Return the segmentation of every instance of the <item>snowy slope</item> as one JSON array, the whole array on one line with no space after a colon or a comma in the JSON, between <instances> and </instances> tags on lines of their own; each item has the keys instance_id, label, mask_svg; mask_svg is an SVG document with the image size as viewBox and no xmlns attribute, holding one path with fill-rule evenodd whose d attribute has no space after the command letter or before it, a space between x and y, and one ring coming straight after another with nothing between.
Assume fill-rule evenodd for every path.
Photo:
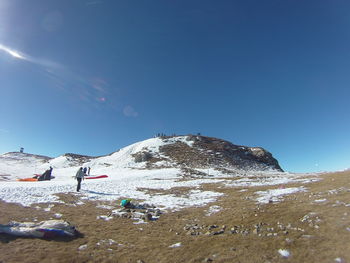
<instances>
[{"instance_id":1,"label":"snowy slope","mask_svg":"<svg viewBox=\"0 0 350 263\"><path fill-rule=\"evenodd\" d=\"M234 170L230 174L211 168L201 170L204 175L196 178L185 177L182 169L168 156L164 156L160 148L167 145L172 145L179 142L187 147L192 147L193 143L186 135L164 139L160 138L153 138L130 145L110 155L96 158L74 158L75 155L64 155L54 158L17 153L11 153L0 155L0 175L7 175L0 178L0 200L17 203L27 206L37 203L61 202L55 194L62 193L74 194L77 181L73 178L80 166L91 167L91 175L98 175L107 174L109 178L92 180L85 180L82 185L82 190L79 196L83 200L118 200L124 198L144 200L148 203L153 203L157 206L170 209L177 209L190 206L203 205L216 200L222 193L210 191L202 191L197 188L202 184L209 183L220 183L224 187L248 187L256 185L273 185L298 181L306 183L309 179L303 179L303 175L299 175L277 172L257 172L245 173L243 179L241 174ZM150 153L154 157L173 165L166 168L159 168L155 166L150 169L146 168L146 162L136 162L134 155L144 151ZM52 165L54 179L50 181L32 182L17 182L18 178L32 177L34 173L42 173ZM177 187L187 187L188 191L182 196L176 196L170 193L154 194L150 195L146 189L157 189L168 190ZM80 162L87 159L85 163ZM228 180L229 176L233 180Z\"/></svg>"},{"instance_id":2,"label":"snowy slope","mask_svg":"<svg viewBox=\"0 0 350 263\"><path fill-rule=\"evenodd\" d=\"M51 158L43 156L22 153L16 152L11 153L7 153L0 156L0 175L4 175L7 179L12 180L15 178L22 178L26 177L31 176L36 173L42 173L42 171L49 168L49 162Z\"/></svg>"}]
</instances>

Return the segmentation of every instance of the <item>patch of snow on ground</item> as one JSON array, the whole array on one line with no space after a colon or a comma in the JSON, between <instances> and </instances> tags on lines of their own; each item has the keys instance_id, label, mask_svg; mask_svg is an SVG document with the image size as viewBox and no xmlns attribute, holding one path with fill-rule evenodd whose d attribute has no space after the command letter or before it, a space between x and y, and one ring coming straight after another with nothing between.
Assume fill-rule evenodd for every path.
<instances>
[{"instance_id":1,"label":"patch of snow on ground","mask_svg":"<svg viewBox=\"0 0 350 263\"><path fill-rule=\"evenodd\" d=\"M226 177L239 176L236 174L231 174L229 175L218 170L214 168L196 168L198 169L194 169L196 170L207 175L207 176L214 177L218 177L218 178L222 177Z\"/></svg>"},{"instance_id":2,"label":"patch of snow on ground","mask_svg":"<svg viewBox=\"0 0 350 263\"><path fill-rule=\"evenodd\" d=\"M290 252L288 250L284 249L279 249L278 252L281 256L286 258L290 256Z\"/></svg>"},{"instance_id":3,"label":"patch of snow on ground","mask_svg":"<svg viewBox=\"0 0 350 263\"><path fill-rule=\"evenodd\" d=\"M320 203L325 202L328 200L326 199L317 199L319 200L314 200L314 203Z\"/></svg>"},{"instance_id":4,"label":"patch of snow on ground","mask_svg":"<svg viewBox=\"0 0 350 263\"><path fill-rule=\"evenodd\" d=\"M210 206L208 210L207 211L206 216L209 216L216 213L220 212L222 209L222 207L215 205L214 206Z\"/></svg>"},{"instance_id":5,"label":"patch of snow on ground","mask_svg":"<svg viewBox=\"0 0 350 263\"><path fill-rule=\"evenodd\" d=\"M181 245L181 242L177 243L174 244L169 246L169 248L174 248L181 247L182 243Z\"/></svg>"},{"instance_id":6,"label":"patch of snow on ground","mask_svg":"<svg viewBox=\"0 0 350 263\"><path fill-rule=\"evenodd\" d=\"M269 203L270 201L274 202L278 202L282 200L282 196L298 192L305 191L307 190L303 187L291 187L293 188L277 189L273 189L265 191L261 191L255 192L257 194L261 196L256 199L259 203Z\"/></svg>"},{"instance_id":7,"label":"patch of snow on ground","mask_svg":"<svg viewBox=\"0 0 350 263\"><path fill-rule=\"evenodd\" d=\"M268 173L262 172L260 173L252 173L252 175L247 175L243 178L235 180L227 180L225 184L228 187L250 187L270 185L283 185L294 182L305 183L314 182L320 178L310 177L305 178L304 175L297 174L281 173Z\"/></svg>"},{"instance_id":8,"label":"patch of snow on ground","mask_svg":"<svg viewBox=\"0 0 350 263\"><path fill-rule=\"evenodd\" d=\"M54 217L58 219L62 218L62 214L58 213L56 213L55 212Z\"/></svg>"},{"instance_id":9,"label":"patch of snow on ground","mask_svg":"<svg viewBox=\"0 0 350 263\"><path fill-rule=\"evenodd\" d=\"M114 218L110 216L101 215L96 217L98 218L96 219L102 219L106 221L108 221Z\"/></svg>"},{"instance_id":10,"label":"patch of snow on ground","mask_svg":"<svg viewBox=\"0 0 350 263\"><path fill-rule=\"evenodd\" d=\"M83 251L81 250L86 250L88 246L86 245L88 244L84 244L84 245L79 246L78 250Z\"/></svg>"},{"instance_id":11,"label":"patch of snow on ground","mask_svg":"<svg viewBox=\"0 0 350 263\"><path fill-rule=\"evenodd\" d=\"M109 210L115 208L113 206L105 205L97 205L96 208L107 209Z\"/></svg>"}]
</instances>

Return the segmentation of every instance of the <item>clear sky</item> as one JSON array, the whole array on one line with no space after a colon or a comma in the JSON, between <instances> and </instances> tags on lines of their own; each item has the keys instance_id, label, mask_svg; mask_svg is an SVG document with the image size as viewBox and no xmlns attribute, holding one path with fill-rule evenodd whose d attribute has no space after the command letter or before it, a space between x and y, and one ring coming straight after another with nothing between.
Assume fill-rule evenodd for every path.
<instances>
[{"instance_id":1,"label":"clear sky","mask_svg":"<svg viewBox=\"0 0 350 263\"><path fill-rule=\"evenodd\" d=\"M67 152L90 155L104 155L135 142L152 137L155 133L178 134L199 133L228 140L235 144L262 147L271 152L285 170L300 172L344 169L350 167L350 2L346 0L333 1L247 0L241 1L185 0L175 1L153 0L132 1L108 0L0 0L0 152L17 151L23 146L28 153L57 156Z\"/></svg>"}]
</instances>

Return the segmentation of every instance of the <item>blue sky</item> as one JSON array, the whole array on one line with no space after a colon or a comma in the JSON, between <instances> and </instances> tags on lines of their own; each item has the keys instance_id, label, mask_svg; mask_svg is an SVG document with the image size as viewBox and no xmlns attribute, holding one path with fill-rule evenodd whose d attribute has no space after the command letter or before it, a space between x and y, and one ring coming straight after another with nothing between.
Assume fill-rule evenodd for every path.
<instances>
[{"instance_id":1,"label":"blue sky","mask_svg":"<svg viewBox=\"0 0 350 263\"><path fill-rule=\"evenodd\" d=\"M228 140L235 144L264 147L274 155L285 170L300 172L344 169L350 166L350 124L349 120L350 76L350 1L213 1L200 0L166 1L70 0L1 0L0 5L0 153L18 150L22 145L26 152L54 156L69 152L90 155L107 154L132 143L152 137L155 133L178 134L199 133Z\"/></svg>"}]
</instances>

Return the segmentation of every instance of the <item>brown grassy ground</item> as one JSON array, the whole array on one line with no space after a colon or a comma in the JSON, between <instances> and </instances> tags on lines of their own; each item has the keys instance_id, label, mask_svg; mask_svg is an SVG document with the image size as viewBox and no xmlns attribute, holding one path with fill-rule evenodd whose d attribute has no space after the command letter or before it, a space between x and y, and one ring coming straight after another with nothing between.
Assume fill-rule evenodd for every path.
<instances>
[{"instance_id":1,"label":"brown grassy ground","mask_svg":"<svg viewBox=\"0 0 350 263\"><path fill-rule=\"evenodd\" d=\"M57 204L48 212L38 209L0 202L0 223L4 224L12 220L27 221L51 219L54 213L61 213L64 219L76 226L83 236L73 240L48 240L11 237L0 233L0 262L138 262L212 262L281 262L335 262L336 257L341 262L350 262L349 242L350 238L350 207L350 193L350 171L341 173L321 175L322 181L307 184L308 192L294 194L287 196L283 202L258 205L253 199L256 191L278 188L277 186L251 188L244 192L239 192L240 188L217 188L221 185L204 185L202 189L219 191L226 194L214 204L210 204L205 207L193 208L163 214L158 221L135 225L130 219L116 217L109 221L95 219L99 215L109 215L109 210L96 208L96 203L90 202L77 206L70 206L78 200L74 193L60 196L67 204ZM207 209L215 204L223 208L220 212L207 216ZM224 229L224 233L216 235L205 235L210 225L218 225L210 233ZM278 249L286 249L291 253L290 257L284 258L278 253ZM184 229L194 227L193 234L201 231L202 235L188 235L192 231ZM231 229L235 227L242 233L231 234ZM181 246L176 248L168 247L181 241ZM79 246L87 244L87 250L78 250ZM117 242L109 245L107 239L112 239ZM318 199L328 199L324 202L314 203ZM261 225L259 231L254 230L257 223ZM183 189L177 189L176 193L180 194ZM49 205L44 203L41 207L45 208ZM287 186L300 186L300 183Z\"/></svg>"}]
</instances>

